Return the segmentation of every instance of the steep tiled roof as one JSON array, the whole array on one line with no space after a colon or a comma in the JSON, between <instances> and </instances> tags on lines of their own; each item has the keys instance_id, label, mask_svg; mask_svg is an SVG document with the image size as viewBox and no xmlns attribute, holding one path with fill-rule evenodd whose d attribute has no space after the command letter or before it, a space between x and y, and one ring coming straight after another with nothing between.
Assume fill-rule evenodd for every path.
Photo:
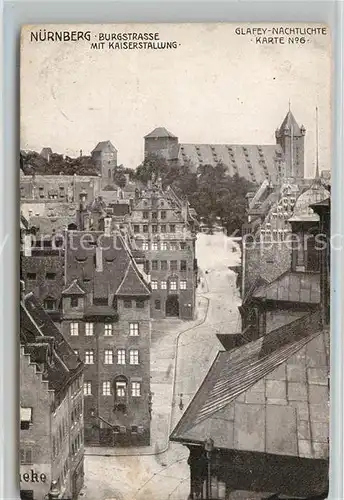
<instances>
[{"instance_id":1,"label":"steep tiled roof","mask_svg":"<svg viewBox=\"0 0 344 500\"><path fill-rule=\"evenodd\" d=\"M149 296L151 293L148 287L144 282L142 278L139 274L132 260L130 260L125 274L121 283L116 291L116 295L125 296Z\"/></svg>"},{"instance_id":2,"label":"steep tiled roof","mask_svg":"<svg viewBox=\"0 0 344 500\"><path fill-rule=\"evenodd\" d=\"M62 294L65 295L76 295L81 296L79 295L84 295L86 292L79 284L77 279L76 279L72 281L72 282L67 288L63 290Z\"/></svg>"},{"instance_id":3,"label":"steep tiled roof","mask_svg":"<svg viewBox=\"0 0 344 500\"><path fill-rule=\"evenodd\" d=\"M110 140L106 140L108 141L103 141L99 142L95 148L93 149L92 153L95 152L103 151L107 149L109 149L112 151L116 151L116 149L113 145Z\"/></svg>"},{"instance_id":4,"label":"steep tiled roof","mask_svg":"<svg viewBox=\"0 0 344 500\"><path fill-rule=\"evenodd\" d=\"M148 134L144 136L145 140L147 138L161 138L165 137L176 138L176 136L163 127L158 127L156 128Z\"/></svg>"},{"instance_id":5,"label":"steep tiled roof","mask_svg":"<svg viewBox=\"0 0 344 500\"><path fill-rule=\"evenodd\" d=\"M328 458L328 427L329 411L328 407L329 335L328 331L319 331L319 314L314 314L280 328L261 338L229 352L220 352L201 386L171 436L172 441L190 442L202 444L207 437L212 437L216 448L262 452L279 455L286 455L311 458Z\"/></svg>"},{"instance_id":6,"label":"steep tiled roof","mask_svg":"<svg viewBox=\"0 0 344 500\"><path fill-rule=\"evenodd\" d=\"M318 304L320 301L320 275L316 273L296 272L288 271L269 284L261 286L255 290L252 296L256 298L263 298L268 300L294 302Z\"/></svg>"},{"instance_id":7,"label":"steep tiled roof","mask_svg":"<svg viewBox=\"0 0 344 500\"><path fill-rule=\"evenodd\" d=\"M197 168L200 165L209 164L215 166L220 161L228 167L228 174L231 176L237 174L255 183L259 184L268 178L273 182L276 181L278 170L278 163L282 158L282 148L278 145L243 145L221 144L180 144L178 159L182 164L189 162Z\"/></svg>"}]
</instances>

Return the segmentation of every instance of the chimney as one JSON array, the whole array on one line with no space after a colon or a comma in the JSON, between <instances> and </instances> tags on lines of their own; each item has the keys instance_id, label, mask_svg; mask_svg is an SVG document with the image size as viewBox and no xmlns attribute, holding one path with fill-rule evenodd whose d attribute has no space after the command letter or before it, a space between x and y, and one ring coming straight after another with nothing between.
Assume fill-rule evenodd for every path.
<instances>
[{"instance_id":1,"label":"chimney","mask_svg":"<svg viewBox=\"0 0 344 500\"><path fill-rule=\"evenodd\" d=\"M80 157L82 157L83 152L81 148L80 151Z\"/></svg>"},{"instance_id":2,"label":"chimney","mask_svg":"<svg viewBox=\"0 0 344 500\"><path fill-rule=\"evenodd\" d=\"M96 271L98 272L102 272L103 270L103 263L102 248L101 246L97 246L96 249Z\"/></svg>"}]
</instances>

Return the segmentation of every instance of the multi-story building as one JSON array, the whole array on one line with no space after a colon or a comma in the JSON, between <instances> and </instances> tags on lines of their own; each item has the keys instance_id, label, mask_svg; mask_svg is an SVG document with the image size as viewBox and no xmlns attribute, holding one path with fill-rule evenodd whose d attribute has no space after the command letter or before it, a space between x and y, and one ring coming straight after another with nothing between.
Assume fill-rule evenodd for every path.
<instances>
[{"instance_id":1,"label":"multi-story building","mask_svg":"<svg viewBox=\"0 0 344 500\"><path fill-rule=\"evenodd\" d=\"M131 245L145 253L145 271L149 275L152 293L151 300L151 318L178 317L182 319L193 319L195 312L195 293L197 282L197 262L195 256L195 220L190 213L188 202L178 198L171 188L164 191L159 180L154 185L150 182L145 190L138 195L131 212L127 217Z\"/></svg>"},{"instance_id":2,"label":"multi-story building","mask_svg":"<svg viewBox=\"0 0 344 500\"><path fill-rule=\"evenodd\" d=\"M57 498L69 498L76 500L83 485L84 432L83 427L83 364L59 330L46 313L37 299L31 293L22 297L20 308L20 418L21 422L20 439L20 480L21 498L25 500L45 500L52 489Z\"/></svg>"}]
</instances>

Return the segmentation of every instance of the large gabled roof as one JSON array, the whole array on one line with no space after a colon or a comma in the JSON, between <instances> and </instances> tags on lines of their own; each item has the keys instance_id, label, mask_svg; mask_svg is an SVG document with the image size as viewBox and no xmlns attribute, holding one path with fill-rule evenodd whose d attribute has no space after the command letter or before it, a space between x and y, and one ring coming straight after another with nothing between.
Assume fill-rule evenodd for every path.
<instances>
[{"instance_id":1,"label":"large gabled roof","mask_svg":"<svg viewBox=\"0 0 344 500\"><path fill-rule=\"evenodd\" d=\"M150 296L151 293L148 287L145 283L143 279L140 275L133 261L130 260L124 276L122 281L119 286L116 292L116 295L123 296Z\"/></svg>"}]
</instances>

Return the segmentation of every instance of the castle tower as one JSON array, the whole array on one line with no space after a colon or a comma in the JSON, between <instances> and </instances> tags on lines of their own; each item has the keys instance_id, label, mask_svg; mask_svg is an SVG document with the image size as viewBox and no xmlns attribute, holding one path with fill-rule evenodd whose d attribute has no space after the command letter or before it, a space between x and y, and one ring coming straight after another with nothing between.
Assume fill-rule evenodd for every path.
<instances>
[{"instance_id":1,"label":"castle tower","mask_svg":"<svg viewBox=\"0 0 344 500\"><path fill-rule=\"evenodd\" d=\"M114 175L115 170L117 166L117 151L110 141L100 141L91 153L92 159L98 169L102 179L102 188L113 183Z\"/></svg>"},{"instance_id":2,"label":"castle tower","mask_svg":"<svg viewBox=\"0 0 344 500\"><path fill-rule=\"evenodd\" d=\"M288 178L295 178L297 179L304 178L304 141L306 130L302 124L301 128L296 121L290 109L289 110L282 123L279 129L276 130L275 135L277 144L281 146L284 154L285 164L285 169L284 176Z\"/></svg>"}]
</instances>

